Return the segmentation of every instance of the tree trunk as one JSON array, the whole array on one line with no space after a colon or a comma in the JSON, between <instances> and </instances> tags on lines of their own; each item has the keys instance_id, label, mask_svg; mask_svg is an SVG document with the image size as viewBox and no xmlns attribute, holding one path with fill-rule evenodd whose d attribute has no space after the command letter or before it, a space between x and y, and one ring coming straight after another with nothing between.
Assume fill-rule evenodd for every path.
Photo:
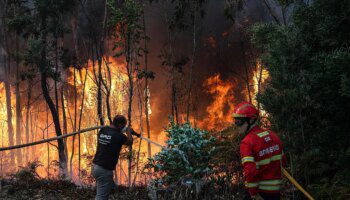
<instances>
[{"instance_id":1,"label":"tree trunk","mask_svg":"<svg viewBox=\"0 0 350 200\"><path fill-rule=\"evenodd\" d=\"M42 39L41 60L40 64L41 86L42 91L46 102L50 109L55 128L56 133L57 137L62 135L59 118L58 115L56 108L50 96L49 89L47 84L48 74L48 69L46 57L47 38L46 29L46 14L44 13L41 17L41 31L43 34ZM60 176L61 176L66 179L67 171L67 163L66 156L63 139L60 139L57 141L58 143L59 161L60 172Z\"/></svg>"},{"instance_id":2,"label":"tree trunk","mask_svg":"<svg viewBox=\"0 0 350 200\"><path fill-rule=\"evenodd\" d=\"M140 79L137 79L137 84L139 104L139 110L140 116L139 120L140 124L139 123L140 130L140 134L143 135L143 118L142 120L143 114L143 104L142 99L143 101L142 94L142 88L140 83ZM139 170L140 153L141 149L142 142L142 138L140 138L140 142L138 147L136 163L136 168L134 177L132 185L134 186L136 181ZM147 109L147 108L148 107L144 108Z\"/></svg>"},{"instance_id":3,"label":"tree trunk","mask_svg":"<svg viewBox=\"0 0 350 200\"><path fill-rule=\"evenodd\" d=\"M86 82L88 73L88 69L87 66L85 72L85 77L83 85L82 99L81 102L80 113L78 125L78 129L80 132L81 128L81 124L83 115L84 104L85 90ZM81 138L79 133L78 136L78 176L80 180L81 163Z\"/></svg>"},{"instance_id":4,"label":"tree trunk","mask_svg":"<svg viewBox=\"0 0 350 200\"><path fill-rule=\"evenodd\" d=\"M257 95L260 95L261 91L261 86L263 79L262 81L263 76L262 78L263 74L263 66L261 63L260 66L257 62L257 64L260 68L259 69L259 75L258 84L258 88ZM259 111L261 110L261 106L259 101L257 101L257 106Z\"/></svg>"},{"instance_id":5,"label":"tree trunk","mask_svg":"<svg viewBox=\"0 0 350 200\"><path fill-rule=\"evenodd\" d=\"M97 89L97 110L100 123L100 125L104 125L104 119L102 107L102 58L100 58L102 57L98 58L98 79L97 84L98 82Z\"/></svg>"},{"instance_id":6,"label":"tree trunk","mask_svg":"<svg viewBox=\"0 0 350 200\"><path fill-rule=\"evenodd\" d=\"M73 72L74 80L73 78L74 82L74 117L73 132L76 132L77 122L77 95L76 78L76 70L74 67L74 74ZM77 135L74 135L72 139L72 147L70 159L70 176L73 177L73 159L75 151L75 136Z\"/></svg>"},{"instance_id":7,"label":"tree trunk","mask_svg":"<svg viewBox=\"0 0 350 200\"><path fill-rule=\"evenodd\" d=\"M65 108L64 97L64 82L61 87L61 100L62 110L63 126L63 134L67 134L68 130L67 129L67 120ZM65 153L66 159L67 161L68 159L68 153L67 142L67 138L65 138L64 141L64 147L66 154Z\"/></svg>"},{"instance_id":8,"label":"tree trunk","mask_svg":"<svg viewBox=\"0 0 350 200\"><path fill-rule=\"evenodd\" d=\"M29 119L30 109L30 105L32 89L32 80L28 80L27 85L28 83L27 93L28 91L27 96L26 113L26 128L25 132L26 138L26 143L27 143L31 142L29 140ZM28 152L29 148L27 148L26 159L26 163L30 162L29 161L29 154Z\"/></svg>"},{"instance_id":9,"label":"tree trunk","mask_svg":"<svg viewBox=\"0 0 350 200\"><path fill-rule=\"evenodd\" d=\"M10 77L9 68L9 59L7 59L7 63L5 65L5 75L6 73L5 80L5 87L6 99L7 117L8 136L9 142L9 146L13 146L14 144L14 133L12 121L12 117L11 98L11 89L9 77ZM10 151L10 165L14 167L16 167L15 164L15 156L14 151Z\"/></svg>"},{"instance_id":10,"label":"tree trunk","mask_svg":"<svg viewBox=\"0 0 350 200\"><path fill-rule=\"evenodd\" d=\"M50 176L50 144L51 143L47 142L47 177L49 180ZM46 115L47 113L46 118L46 136L48 140L49 137L49 117L48 110L47 108ZM43 139L44 137L44 131L43 133Z\"/></svg>"},{"instance_id":11,"label":"tree trunk","mask_svg":"<svg viewBox=\"0 0 350 200\"><path fill-rule=\"evenodd\" d=\"M247 88L248 95L249 101L250 102L252 102L251 90L250 86L249 77L249 67L246 62L245 50L242 36L242 33L241 32L239 33L240 39L241 53L242 61L245 71L245 78L244 78Z\"/></svg>"},{"instance_id":12,"label":"tree trunk","mask_svg":"<svg viewBox=\"0 0 350 200\"><path fill-rule=\"evenodd\" d=\"M54 79L54 84L55 100L56 107L58 118L60 117L59 112L59 106L58 89L58 85L57 78ZM57 76L58 72L58 66L59 68L58 63L58 40L56 36L55 41L55 72Z\"/></svg>"},{"instance_id":13,"label":"tree trunk","mask_svg":"<svg viewBox=\"0 0 350 200\"><path fill-rule=\"evenodd\" d=\"M147 36L146 29L145 14L143 14L143 25L145 37L144 42L145 58L144 62L145 66L146 77L145 78L145 110L146 120L147 136L150 140L150 128L149 111L151 106L150 103L150 92L148 82L148 53ZM151 158L152 153L151 150L151 144L152 143L148 142L148 158Z\"/></svg>"},{"instance_id":14,"label":"tree trunk","mask_svg":"<svg viewBox=\"0 0 350 200\"><path fill-rule=\"evenodd\" d=\"M20 80L19 67L19 63L17 58L18 54L18 48L19 50L18 43L18 34L16 33L16 75L15 93L16 95L16 144L19 145L21 144L21 113L20 86ZM16 150L17 152L17 161L18 166L22 166L22 149L20 148Z\"/></svg>"},{"instance_id":15,"label":"tree trunk","mask_svg":"<svg viewBox=\"0 0 350 200\"><path fill-rule=\"evenodd\" d=\"M105 61L106 69L107 70L106 75L107 73L106 78L108 80L104 81L102 79L102 82L105 88L106 92L105 91L106 97L106 102L107 116L110 123L111 125L112 123L112 117L110 104L111 88L112 83L111 79L111 73L110 68L108 62L110 61L106 60L108 61ZM109 81L108 82L108 83L105 82Z\"/></svg>"},{"instance_id":16,"label":"tree trunk","mask_svg":"<svg viewBox=\"0 0 350 200\"><path fill-rule=\"evenodd\" d=\"M0 176L1 180L3 180L3 172L4 174L3 167L3 152L1 152L1 156L0 163L1 161L0 165L1 163L0 168L1 173ZM1 123L1 128L2 126L1 131L1 147L4 147L4 136L3 136L4 134L3 123ZM0 190L2 189L0 184Z\"/></svg>"},{"instance_id":17,"label":"tree trunk","mask_svg":"<svg viewBox=\"0 0 350 200\"><path fill-rule=\"evenodd\" d=\"M11 95L10 74L11 76L10 69L10 58L7 52L8 52L8 43L7 39L8 39L5 29L5 17L4 17L0 20L2 20L1 30L3 38L2 37L5 51L3 54L4 66L3 65L5 74L4 79L6 98L7 119L8 134L9 146L13 146L14 144L14 133L12 121L12 116L11 99ZM16 167L15 164L15 156L14 151L10 151L10 164L12 167ZM5 2L1 2L2 6L3 13L6 14L7 8L7 3Z\"/></svg>"},{"instance_id":18,"label":"tree trunk","mask_svg":"<svg viewBox=\"0 0 350 200\"><path fill-rule=\"evenodd\" d=\"M131 49L130 44L131 46L131 38L130 33L128 33L127 38L126 53L127 51L126 59L127 65L126 65L128 77L129 85L129 92L128 111L128 121L130 128L132 124L132 112L133 92L133 68L131 64ZM132 186L131 185L132 164L132 146L130 146L128 147L129 151L128 170L128 187Z\"/></svg>"},{"instance_id":19,"label":"tree trunk","mask_svg":"<svg viewBox=\"0 0 350 200\"><path fill-rule=\"evenodd\" d=\"M196 23L197 7L197 3L195 2L193 3L195 4L192 21L193 29L193 43L192 56L190 70L188 92L186 114L186 121L189 121L190 113L190 109L192 92L193 76L193 69L195 64L196 48L196 27Z\"/></svg>"},{"instance_id":20,"label":"tree trunk","mask_svg":"<svg viewBox=\"0 0 350 200\"><path fill-rule=\"evenodd\" d=\"M61 136L62 134L59 120L55 106L49 94L49 92L47 84L47 77L46 73L42 73L41 76L41 85L44 97L48 105L51 112L51 113L55 127L56 134L57 136ZM64 144L63 139L59 139L58 142L59 162L60 171L60 175L64 177L62 178L65 178L67 174L67 162L65 152Z\"/></svg>"},{"instance_id":21,"label":"tree trunk","mask_svg":"<svg viewBox=\"0 0 350 200\"><path fill-rule=\"evenodd\" d=\"M35 140L35 133L37 133L37 118L38 118L37 116L39 111L39 107L37 107L37 110L33 112L31 112L31 132L30 130L31 134L31 142L34 142ZM35 159L35 153L36 147L35 145L31 147L31 159Z\"/></svg>"},{"instance_id":22,"label":"tree trunk","mask_svg":"<svg viewBox=\"0 0 350 200\"><path fill-rule=\"evenodd\" d=\"M275 22L279 25L281 25L281 23L276 14L271 7L268 1L269 0L263 0L264 5L265 5L268 10L269 13Z\"/></svg>"}]
</instances>

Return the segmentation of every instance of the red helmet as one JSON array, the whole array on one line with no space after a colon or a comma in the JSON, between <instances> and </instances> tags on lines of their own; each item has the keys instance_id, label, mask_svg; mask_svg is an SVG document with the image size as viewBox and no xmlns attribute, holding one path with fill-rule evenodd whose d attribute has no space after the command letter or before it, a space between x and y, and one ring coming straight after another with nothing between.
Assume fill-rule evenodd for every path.
<instances>
[{"instance_id":1,"label":"red helmet","mask_svg":"<svg viewBox=\"0 0 350 200\"><path fill-rule=\"evenodd\" d=\"M235 118L251 118L255 119L258 118L259 114L259 112L254 105L248 102L243 102L239 104L238 104L235 109L233 116Z\"/></svg>"}]
</instances>

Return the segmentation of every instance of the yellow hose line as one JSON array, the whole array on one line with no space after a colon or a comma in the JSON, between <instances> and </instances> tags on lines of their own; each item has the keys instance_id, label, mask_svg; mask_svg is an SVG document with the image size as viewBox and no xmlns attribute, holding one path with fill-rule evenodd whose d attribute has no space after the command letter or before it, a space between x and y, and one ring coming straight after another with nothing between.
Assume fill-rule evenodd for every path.
<instances>
[{"instance_id":1,"label":"yellow hose line","mask_svg":"<svg viewBox=\"0 0 350 200\"><path fill-rule=\"evenodd\" d=\"M283 168L282 169L281 168L282 172L291 183L295 186L310 200L314 200L314 198L299 184L288 172L288 171Z\"/></svg>"}]
</instances>

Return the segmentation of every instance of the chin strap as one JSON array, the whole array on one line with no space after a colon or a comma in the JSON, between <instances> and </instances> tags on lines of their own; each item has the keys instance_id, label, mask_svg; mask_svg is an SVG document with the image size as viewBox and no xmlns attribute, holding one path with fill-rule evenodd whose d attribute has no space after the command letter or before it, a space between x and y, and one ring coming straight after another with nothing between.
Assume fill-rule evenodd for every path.
<instances>
[{"instance_id":1,"label":"chin strap","mask_svg":"<svg viewBox=\"0 0 350 200\"><path fill-rule=\"evenodd\" d=\"M256 117L252 123L250 123L250 118L247 119L248 126L245 132L246 135L256 124L257 120Z\"/></svg>"}]
</instances>

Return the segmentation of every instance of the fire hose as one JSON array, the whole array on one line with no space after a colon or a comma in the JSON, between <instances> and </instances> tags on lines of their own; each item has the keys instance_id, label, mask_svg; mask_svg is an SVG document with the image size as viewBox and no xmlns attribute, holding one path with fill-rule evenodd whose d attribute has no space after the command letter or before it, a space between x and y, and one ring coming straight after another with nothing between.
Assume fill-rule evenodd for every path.
<instances>
[{"instance_id":1,"label":"fire hose","mask_svg":"<svg viewBox=\"0 0 350 200\"><path fill-rule=\"evenodd\" d=\"M65 138L79 134L87 132L105 127L106 126L95 126L97 127L93 127L80 130L79 131L63 135L56 137L51 138L38 141L30 143L12 146L8 147L4 147L0 148L0 152L8 150L11 150L26 147L40 144L44 143ZM310 200L314 200L314 199L297 181L290 175L286 169L282 168L282 172L285 177L298 189ZM160 144L149 139L144 137L140 134L131 129L131 134L157 146L165 149L166 147Z\"/></svg>"},{"instance_id":2,"label":"fire hose","mask_svg":"<svg viewBox=\"0 0 350 200\"><path fill-rule=\"evenodd\" d=\"M310 200L314 200L314 199L300 184L290 175L286 169L282 168L281 171L282 169L283 176L284 174L286 178L296 187Z\"/></svg>"}]
</instances>

